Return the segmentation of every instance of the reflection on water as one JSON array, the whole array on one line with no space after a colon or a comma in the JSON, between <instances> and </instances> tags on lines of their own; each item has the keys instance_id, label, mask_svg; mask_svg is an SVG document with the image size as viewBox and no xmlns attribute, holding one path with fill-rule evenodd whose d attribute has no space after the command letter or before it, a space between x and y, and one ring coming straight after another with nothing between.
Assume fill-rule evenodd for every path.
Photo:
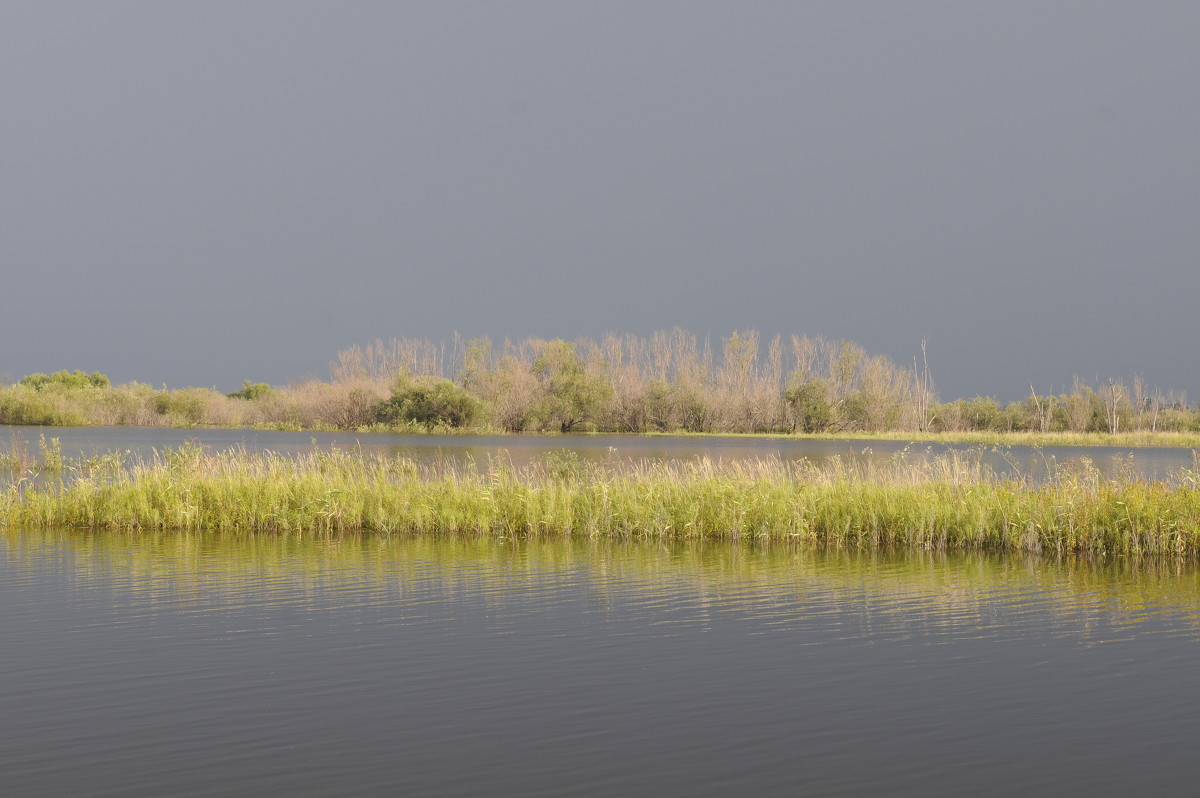
<instances>
[{"instance_id":1,"label":"reflection on water","mask_svg":"<svg viewBox=\"0 0 1200 798\"><path fill-rule=\"evenodd\" d=\"M1195 664L1200 648L1200 577L1192 563L1030 559L983 554L806 550L783 545L483 540L460 538L254 536L11 530L0 534L0 638L5 641L6 677L0 685L0 763L10 789L26 795L87 791L150 795L255 792L326 795L371 792L527 794L797 794L1011 794L1014 790L1186 792L1193 784L1191 743L1198 728Z\"/></svg>"},{"instance_id":2,"label":"reflection on water","mask_svg":"<svg viewBox=\"0 0 1200 798\"><path fill-rule=\"evenodd\" d=\"M458 537L264 535L11 530L4 534L8 579L31 581L52 565L73 589L85 590L98 585L115 592L127 614L120 622L132 623L160 608L170 611L269 605L276 601L331 599L338 605L423 601L432 596L472 594L489 603L519 605L525 612L537 608L530 600L568 584L597 608L621 603L650 610L669 607L671 615L655 621L667 624L686 614L688 623L701 624L713 613L729 612L775 624L805 625L826 614L863 614L901 626L932 624L946 634L976 635L995 628L996 603L1017 614L1033 608L1053 612L1064 632L1087 636L1097 618L1126 627L1168 612L1178 632L1192 632L1200 605L1200 573L1190 562L1161 560L1107 562L955 552L822 550L779 543L735 545L707 542L650 543L576 539L521 541Z\"/></svg>"}]
</instances>

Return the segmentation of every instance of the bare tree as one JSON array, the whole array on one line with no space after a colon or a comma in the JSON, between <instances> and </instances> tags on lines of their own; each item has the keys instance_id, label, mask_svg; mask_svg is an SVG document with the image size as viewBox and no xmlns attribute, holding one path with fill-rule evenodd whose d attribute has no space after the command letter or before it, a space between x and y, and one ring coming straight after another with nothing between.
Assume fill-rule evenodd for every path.
<instances>
[{"instance_id":1,"label":"bare tree","mask_svg":"<svg viewBox=\"0 0 1200 798\"><path fill-rule=\"evenodd\" d=\"M1120 426L1120 412L1126 392L1126 388L1122 382L1110 378L1105 386L1101 386L1101 398L1104 404L1107 423L1111 434L1117 434Z\"/></svg>"},{"instance_id":2,"label":"bare tree","mask_svg":"<svg viewBox=\"0 0 1200 798\"><path fill-rule=\"evenodd\" d=\"M1146 385L1143 377L1136 373L1131 380L1131 398L1133 414L1132 424L1134 430L1141 430L1143 427L1143 417L1148 405L1146 390Z\"/></svg>"},{"instance_id":3,"label":"bare tree","mask_svg":"<svg viewBox=\"0 0 1200 798\"><path fill-rule=\"evenodd\" d=\"M917 424L918 430L922 432L928 431L934 419L932 405L935 400L935 390L931 377L927 356L927 349L928 337L921 339L921 368L918 372L917 363L915 357L913 367Z\"/></svg>"},{"instance_id":4,"label":"bare tree","mask_svg":"<svg viewBox=\"0 0 1200 798\"><path fill-rule=\"evenodd\" d=\"M1092 400L1095 392L1076 375L1073 379L1072 392L1063 396L1062 401L1068 428L1072 432L1087 432L1093 415Z\"/></svg>"},{"instance_id":5,"label":"bare tree","mask_svg":"<svg viewBox=\"0 0 1200 798\"><path fill-rule=\"evenodd\" d=\"M1160 390L1156 387L1153 393L1149 399L1150 406L1151 422L1150 428L1152 432L1156 432L1160 413L1163 406L1163 397Z\"/></svg>"},{"instance_id":6,"label":"bare tree","mask_svg":"<svg viewBox=\"0 0 1200 798\"><path fill-rule=\"evenodd\" d=\"M1044 401L1038 396L1031 381L1029 384L1031 392L1031 403L1035 411L1037 427L1041 433L1045 433L1050 430L1053 414L1054 398L1053 394L1047 396Z\"/></svg>"}]
</instances>

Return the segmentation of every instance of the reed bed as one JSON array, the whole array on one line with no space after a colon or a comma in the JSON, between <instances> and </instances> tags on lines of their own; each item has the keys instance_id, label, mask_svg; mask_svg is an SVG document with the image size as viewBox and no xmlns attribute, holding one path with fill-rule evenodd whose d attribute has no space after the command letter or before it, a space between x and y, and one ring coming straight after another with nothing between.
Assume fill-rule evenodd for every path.
<instances>
[{"instance_id":1,"label":"reed bed","mask_svg":"<svg viewBox=\"0 0 1200 798\"><path fill-rule=\"evenodd\" d=\"M500 459L483 464L420 466L411 461L339 450L299 456L241 452L215 453L191 446L127 464L110 457L69 465L54 477L15 476L0 501L0 523L11 526L321 534L352 532L458 534L499 537L567 536L684 539L773 539L862 548L879 546L1115 555L1195 554L1200 552L1200 472L1184 469L1168 482L1104 477L1085 460L1040 482L1024 477L999 477L982 463L977 453L952 452L934 457L901 455L881 464L834 461L820 466L778 460L586 463L566 454L519 469Z\"/></svg>"}]
</instances>

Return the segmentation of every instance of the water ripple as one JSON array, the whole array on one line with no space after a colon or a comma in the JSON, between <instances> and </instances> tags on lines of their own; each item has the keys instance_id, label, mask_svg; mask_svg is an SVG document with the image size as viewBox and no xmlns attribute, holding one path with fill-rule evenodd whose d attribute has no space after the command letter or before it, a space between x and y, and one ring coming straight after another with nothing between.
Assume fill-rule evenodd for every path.
<instances>
[{"instance_id":1,"label":"water ripple","mask_svg":"<svg viewBox=\"0 0 1200 798\"><path fill-rule=\"evenodd\" d=\"M459 539L237 537L11 531L0 537L0 636L5 642L0 761L12 792L59 795L84 778L97 794L208 794L254 790L320 795L354 792L585 794L662 791L723 795L736 788L767 792L1001 793L1011 789L1134 789L1135 782L1169 790L1190 767L1190 750L1174 743L1199 733L1193 675L1200 637L1200 576L1180 564L1061 562L979 555L814 551L778 546L600 544L576 541L518 543ZM1063 769L1083 775L1064 785Z\"/></svg>"}]
</instances>

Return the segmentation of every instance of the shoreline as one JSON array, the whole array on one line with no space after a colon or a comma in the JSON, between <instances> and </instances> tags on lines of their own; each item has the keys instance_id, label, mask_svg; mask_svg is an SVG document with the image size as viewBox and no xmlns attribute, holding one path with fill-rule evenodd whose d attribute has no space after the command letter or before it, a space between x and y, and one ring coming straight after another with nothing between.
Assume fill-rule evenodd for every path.
<instances>
[{"instance_id":1,"label":"shoreline","mask_svg":"<svg viewBox=\"0 0 1200 798\"><path fill-rule=\"evenodd\" d=\"M297 425L263 424L235 426L209 425L136 425L116 424L38 425L5 424L11 438L29 429L52 438L55 429L147 429L248 432L338 433L342 434L528 438L540 437L569 439L607 436L637 439L670 438L703 440L708 439L747 439L811 441L882 441L918 444L964 444L982 446L1025 446L1033 448L1056 446L1088 448L1183 448L1200 449L1200 433L1163 432L1087 433L1055 432L963 432L861 431L818 433L661 432L575 431L566 433L550 431L527 431L517 432L487 428L428 428L424 427L371 425L347 429L329 425L301 426Z\"/></svg>"}]
</instances>

